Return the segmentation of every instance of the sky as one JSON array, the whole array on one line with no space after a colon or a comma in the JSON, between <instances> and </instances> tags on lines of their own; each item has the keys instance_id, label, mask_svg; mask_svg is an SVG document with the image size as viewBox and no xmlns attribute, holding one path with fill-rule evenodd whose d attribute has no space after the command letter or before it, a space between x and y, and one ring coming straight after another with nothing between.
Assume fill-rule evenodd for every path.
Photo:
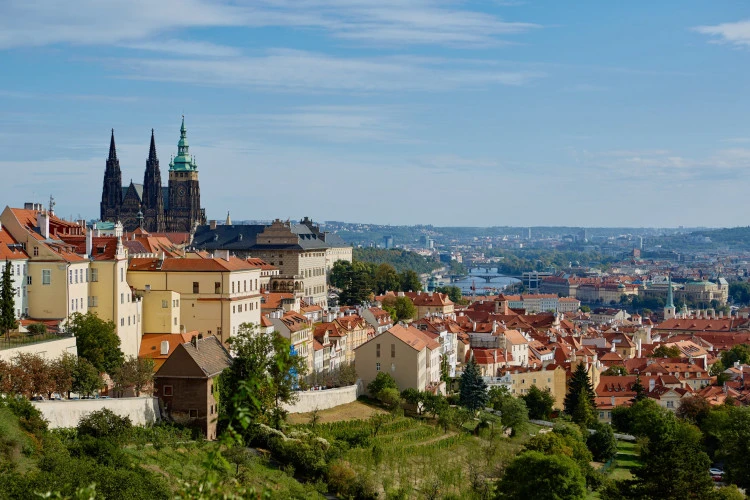
<instances>
[{"instance_id":1,"label":"sky","mask_svg":"<svg viewBox=\"0 0 750 500\"><path fill-rule=\"evenodd\" d=\"M185 116L190 146L199 166L202 203L209 219L245 219L302 218L383 224L627 226L748 226L747 192L750 169L750 3L740 0L581 1L337 0L1 0L0 5L0 184L5 206L55 198L58 216L97 218L110 131L114 128L124 183L142 182L152 127L165 184L170 156L176 153L181 115Z\"/></svg>"}]
</instances>

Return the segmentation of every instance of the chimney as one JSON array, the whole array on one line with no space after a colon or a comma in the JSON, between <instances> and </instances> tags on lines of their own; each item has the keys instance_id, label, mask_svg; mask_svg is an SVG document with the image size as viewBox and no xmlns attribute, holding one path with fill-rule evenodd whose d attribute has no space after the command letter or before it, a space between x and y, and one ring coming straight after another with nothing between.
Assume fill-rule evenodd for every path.
<instances>
[{"instance_id":1,"label":"chimney","mask_svg":"<svg viewBox=\"0 0 750 500\"><path fill-rule=\"evenodd\" d=\"M217 226L217 221L215 220L210 220L209 222L209 226L211 230L215 230Z\"/></svg>"},{"instance_id":2,"label":"chimney","mask_svg":"<svg viewBox=\"0 0 750 500\"><path fill-rule=\"evenodd\" d=\"M197 337L195 336L193 336L190 341L193 347L197 349Z\"/></svg>"},{"instance_id":3,"label":"chimney","mask_svg":"<svg viewBox=\"0 0 750 500\"><path fill-rule=\"evenodd\" d=\"M89 257L92 255L93 245L93 227L90 229L87 228L86 233L86 256Z\"/></svg>"},{"instance_id":4,"label":"chimney","mask_svg":"<svg viewBox=\"0 0 750 500\"><path fill-rule=\"evenodd\" d=\"M612 407L615 407L616 403L615 402L615 397L613 394L611 397L611 403Z\"/></svg>"},{"instance_id":5,"label":"chimney","mask_svg":"<svg viewBox=\"0 0 750 500\"><path fill-rule=\"evenodd\" d=\"M46 212L38 212L37 215L37 226L39 227L40 233L45 239L49 238L50 223L49 216Z\"/></svg>"},{"instance_id":6,"label":"chimney","mask_svg":"<svg viewBox=\"0 0 750 500\"><path fill-rule=\"evenodd\" d=\"M649 392L653 392L655 388L655 379L651 378L649 381Z\"/></svg>"},{"instance_id":7,"label":"chimney","mask_svg":"<svg viewBox=\"0 0 750 500\"><path fill-rule=\"evenodd\" d=\"M165 340L162 340L160 344L160 354L163 355L168 355L169 351L169 341Z\"/></svg>"}]
</instances>

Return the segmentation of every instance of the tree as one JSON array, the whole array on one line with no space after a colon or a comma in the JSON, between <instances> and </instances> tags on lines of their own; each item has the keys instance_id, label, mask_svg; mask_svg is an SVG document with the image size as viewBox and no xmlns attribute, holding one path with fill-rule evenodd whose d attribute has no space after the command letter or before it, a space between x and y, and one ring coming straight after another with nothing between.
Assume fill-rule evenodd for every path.
<instances>
[{"instance_id":1,"label":"tree","mask_svg":"<svg viewBox=\"0 0 750 500\"><path fill-rule=\"evenodd\" d=\"M623 366L617 365L613 365L608 368L601 374L607 376L621 376L628 375L627 369Z\"/></svg>"},{"instance_id":2,"label":"tree","mask_svg":"<svg viewBox=\"0 0 750 500\"><path fill-rule=\"evenodd\" d=\"M634 383L631 388L635 393L633 400L634 402L638 402L643 400L647 398L646 390L641 382L640 374L636 374L636 379Z\"/></svg>"},{"instance_id":3,"label":"tree","mask_svg":"<svg viewBox=\"0 0 750 500\"><path fill-rule=\"evenodd\" d=\"M750 304L750 283L746 282L731 282L729 285L729 294L735 304L742 305Z\"/></svg>"},{"instance_id":4,"label":"tree","mask_svg":"<svg viewBox=\"0 0 750 500\"><path fill-rule=\"evenodd\" d=\"M586 441L587 446L591 452L594 459L601 462L605 462L615 457L617 453L617 442L611 426L600 422L595 422L590 425L595 432L589 435Z\"/></svg>"},{"instance_id":5,"label":"tree","mask_svg":"<svg viewBox=\"0 0 750 500\"><path fill-rule=\"evenodd\" d=\"M120 347L120 339L117 334L115 324L111 321L105 321L101 319L93 312L88 312L84 315L77 313L73 314L67 328L68 332L76 337L78 356L88 360L98 371L110 374L114 374L120 367L125 359Z\"/></svg>"},{"instance_id":6,"label":"tree","mask_svg":"<svg viewBox=\"0 0 750 500\"><path fill-rule=\"evenodd\" d=\"M571 417L574 422L583 427L587 427L596 422L596 417L594 413L594 408L591 404L591 399L585 388L581 388L579 392L578 397L574 405Z\"/></svg>"},{"instance_id":7,"label":"tree","mask_svg":"<svg viewBox=\"0 0 750 500\"><path fill-rule=\"evenodd\" d=\"M379 393L383 390L389 388L398 389L395 379L387 372L378 372L375 379L367 385L367 390L370 395L377 398Z\"/></svg>"},{"instance_id":8,"label":"tree","mask_svg":"<svg viewBox=\"0 0 750 500\"><path fill-rule=\"evenodd\" d=\"M389 296L383 299L383 309L389 312L395 321L401 321L413 319L415 318L417 311L412 301L409 297L403 296L399 297Z\"/></svg>"},{"instance_id":9,"label":"tree","mask_svg":"<svg viewBox=\"0 0 750 500\"><path fill-rule=\"evenodd\" d=\"M401 291L412 291L416 292L422 290L422 286L419 277L415 271L411 270L405 270L399 274L400 283Z\"/></svg>"},{"instance_id":10,"label":"tree","mask_svg":"<svg viewBox=\"0 0 750 500\"><path fill-rule=\"evenodd\" d=\"M575 500L584 499L586 495L586 485L584 477L576 463L569 457L561 455L548 455L535 451L526 451L514 459L507 468L504 475L497 488L498 492L497 498L505 500L524 500L532 498L539 500Z\"/></svg>"},{"instance_id":11,"label":"tree","mask_svg":"<svg viewBox=\"0 0 750 500\"><path fill-rule=\"evenodd\" d=\"M116 442L121 442L127 437L127 433L132 429L132 423L129 417L123 417L116 414L109 409L105 408L104 409L92 412L81 418L78 424L77 429L79 435L91 436L98 439L102 438L112 440Z\"/></svg>"},{"instance_id":12,"label":"tree","mask_svg":"<svg viewBox=\"0 0 750 500\"><path fill-rule=\"evenodd\" d=\"M282 404L294 402L297 396L293 391L299 377L305 374L306 361L291 351L290 341L276 332L270 335L260 334L253 324L243 323L239 328L237 333L228 340L234 356L232 365L221 374L219 382L220 425L225 428L238 423L244 425L252 421L263 423L270 423L279 426L284 417Z\"/></svg>"},{"instance_id":13,"label":"tree","mask_svg":"<svg viewBox=\"0 0 750 500\"><path fill-rule=\"evenodd\" d=\"M26 327L29 335L46 335L48 332L47 326L43 323L32 323Z\"/></svg>"},{"instance_id":14,"label":"tree","mask_svg":"<svg viewBox=\"0 0 750 500\"><path fill-rule=\"evenodd\" d=\"M12 265L7 258L2 274L2 278L0 282L0 332L8 337L10 330L16 328L17 323L15 313L15 295L16 293L11 274L12 270Z\"/></svg>"},{"instance_id":15,"label":"tree","mask_svg":"<svg viewBox=\"0 0 750 500\"><path fill-rule=\"evenodd\" d=\"M721 417L713 430L719 442L718 456L724 459L726 476L729 481L743 488L750 488L750 469L747 465L747 456L750 449L750 407L729 407L724 409L712 411L712 418L714 413Z\"/></svg>"},{"instance_id":16,"label":"tree","mask_svg":"<svg viewBox=\"0 0 750 500\"><path fill-rule=\"evenodd\" d=\"M587 305L582 305L580 308L581 312L586 313L587 313L591 312L591 308Z\"/></svg>"},{"instance_id":17,"label":"tree","mask_svg":"<svg viewBox=\"0 0 750 500\"><path fill-rule=\"evenodd\" d=\"M681 356L681 352L677 346L673 346L669 347L661 343L652 353L651 357L658 358L677 358Z\"/></svg>"},{"instance_id":18,"label":"tree","mask_svg":"<svg viewBox=\"0 0 750 500\"><path fill-rule=\"evenodd\" d=\"M442 286L435 289L436 292L446 294L453 303L459 304L463 300L461 288L454 285L448 286Z\"/></svg>"},{"instance_id":19,"label":"tree","mask_svg":"<svg viewBox=\"0 0 750 500\"><path fill-rule=\"evenodd\" d=\"M141 391L146 387L152 384L154 376L154 360L150 358L139 358L131 356L126 359L122 365L114 375L113 379L118 389L121 391L131 388L136 396L140 396Z\"/></svg>"},{"instance_id":20,"label":"tree","mask_svg":"<svg viewBox=\"0 0 750 500\"><path fill-rule=\"evenodd\" d=\"M746 364L750 363L750 347L746 344L737 344L727 351L722 352L721 357L722 365L726 368L731 368L735 362L739 362L741 364Z\"/></svg>"},{"instance_id":21,"label":"tree","mask_svg":"<svg viewBox=\"0 0 750 500\"><path fill-rule=\"evenodd\" d=\"M48 366L51 371L52 384L54 392L58 393L61 397L68 394L72 389L76 364L76 356L66 352L58 358L50 362Z\"/></svg>"},{"instance_id":22,"label":"tree","mask_svg":"<svg viewBox=\"0 0 750 500\"><path fill-rule=\"evenodd\" d=\"M527 409L524 400L511 396L503 398L499 406L494 408L502 413L500 419L504 429L512 429L511 436L514 436L522 432L527 427L529 418Z\"/></svg>"},{"instance_id":23,"label":"tree","mask_svg":"<svg viewBox=\"0 0 750 500\"><path fill-rule=\"evenodd\" d=\"M536 385L532 385L526 394L520 397L525 401L527 409L528 407L529 418L539 420L547 420L552 413L555 402L555 398L551 394L549 390L541 391Z\"/></svg>"},{"instance_id":24,"label":"tree","mask_svg":"<svg viewBox=\"0 0 750 500\"><path fill-rule=\"evenodd\" d=\"M394 410L400 405L402 401L401 397L397 388L387 387L377 392L377 398L386 408L390 410Z\"/></svg>"},{"instance_id":25,"label":"tree","mask_svg":"<svg viewBox=\"0 0 750 500\"><path fill-rule=\"evenodd\" d=\"M595 394L584 363L579 363L576 367L568 384L568 391L564 400L564 411L569 415L573 416L578 406L581 402L581 391L584 391L588 400L588 405L592 411L596 407L595 402Z\"/></svg>"},{"instance_id":26,"label":"tree","mask_svg":"<svg viewBox=\"0 0 750 500\"><path fill-rule=\"evenodd\" d=\"M375 292L377 295L381 295L388 291L398 291L400 288L400 279L398 273L392 265L384 263L377 267L374 278Z\"/></svg>"},{"instance_id":27,"label":"tree","mask_svg":"<svg viewBox=\"0 0 750 500\"><path fill-rule=\"evenodd\" d=\"M81 357L77 358L73 376L72 391L80 395L88 396L99 390L104 384L99 371L93 364L86 359Z\"/></svg>"},{"instance_id":28,"label":"tree","mask_svg":"<svg viewBox=\"0 0 750 500\"><path fill-rule=\"evenodd\" d=\"M711 404L703 397L698 395L694 395L680 399L680 405L675 414L680 418L700 427L704 420L711 413Z\"/></svg>"},{"instance_id":29,"label":"tree","mask_svg":"<svg viewBox=\"0 0 750 500\"><path fill-rule=\"evenodd\" d=\"M484 408L487 403L489 397L487 391L487 385L480 374L478 366L472 357L464 368L460 381L460 403L467 408L474 411Z\"/></svg>"}]
</instances>

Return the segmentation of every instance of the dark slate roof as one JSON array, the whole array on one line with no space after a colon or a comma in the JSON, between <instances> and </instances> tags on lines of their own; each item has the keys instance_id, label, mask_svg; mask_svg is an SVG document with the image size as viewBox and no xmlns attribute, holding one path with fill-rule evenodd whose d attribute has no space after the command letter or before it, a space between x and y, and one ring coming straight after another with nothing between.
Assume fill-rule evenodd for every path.
<instances>
[{"instance_id":1,"label":"dark slate roof","mask_svg":"<svg viewBox=\"0 0 750 500\"><path fill-rule=\"evenodd\" d=\"M338 234L330 233L324 233L324 239L327 244L332 247L347 247L351 246L344 241Z\"/></svg>"},{"instance_id":2,"label":"dark slate roof","mask_svg":"<svg viewBox=\"0 0 750 500\"><path fill-rule=\"evenodd\" d=\"M201 339L195 339L195 347L190 341L181 345L185 350L206 375L207 377L211 377L221 372L232 364L232 360L228 352L216 337L212 336Z\"/></svg>"},{"instance_id":3,"label":"dark slate roof","mask_svg":"<svg viewBox=\"0 0 750 500\"><path fill-rule=\"evenodd\" d=\"M222 249L233 250L249 250L255 246L258 234L265 230L265 225L228 225L217 226L214 230L207 225L197 227L192 244L195 248L204 249L209 251Z\"/></svg>"}]
</instances>

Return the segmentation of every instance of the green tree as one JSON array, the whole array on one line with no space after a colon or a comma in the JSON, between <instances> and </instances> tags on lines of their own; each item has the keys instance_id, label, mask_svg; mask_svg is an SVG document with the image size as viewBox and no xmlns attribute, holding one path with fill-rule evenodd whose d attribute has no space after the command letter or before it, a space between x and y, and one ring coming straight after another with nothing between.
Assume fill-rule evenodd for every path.
<instances>
[{"instance_id":1,"label":"green tree","mask_svg":"<svg viewBox=\"0 0 750 500\"><path fill-rule=\"evenodd\" d=\"M594 422L591 426L595 432L589 435L586 441L587 446L591 452L594 459L601 462L605 462L615 457L617 453L617 442L611 426L600 422Z\"/></svg>"},{"instance_id":2,"label":"green tree","mask_svg":"<svg viewBox=\"0 0 750 500\"><path fill-rule=\"evenodd\" d=\"M591 312L591 308L587 305L582 305L580 308L581 312L586 313L587 313Z\"/></svg>"},{"instance_id":3,"label":"green tree","mask_svg":"<svg viewBox=\"0 0 750 500\"><path fill-rule=\"evenodd\" d=\"M383 309L389 312L395 321L402 321L414 319L417 313L416 308L410 298L405 296L398 297L388 296L383 301Z\"/></svg>"},{"instance_id":4,"label":"green tree","mask_svg":"<svg viewBox=\"0 0 750 500\"><path fill-rule=\"evenodd\" d=\"M591 404L591 399L586 389L585 388L581 388L574 406L572 414L570 415L572 420L580 426L587 427L596 422L596 417L594 412L594 408Z\"/></svg>"},{"instance_id":5,"label":"green tree","mask_svg":"<svg viewBox=\"0 0 750 500\"><path fill-rule=\"evenodd\" d=\"M563 455L548 455L535 451L527 451L515 458L508 466L503 477L498 486L497 498L505 500L524 500L528 499L543 500L575 500L584 499L586 495L586 486L585 479L576 463L568 457Z\"/></svg>"},{"instance_id":6,"label":"green tree","mask_svg":"<svg viewBox=\"0 0 750 500\"><path fill-rule=\"evenodd\" d=\"M400 279L398 273L392 265L384 263L377 267L374 278L375 292L377 295L381 295L388 291L398 291L400 288Z\"/></svg>"},{"instance_id":7,"label":"green tree","mask_svg":"<svg viewBox=\"0 0 750 500\"><path fill-rule=\"evenodd\" d=\"M376 378L367 385L367 390L370 395L377 398L379 393L383 390L389 388L398 389L395 379L388 373L382 371L377 373Z\"/></svg>"},{"instance_id":8,"label":"green tree","mask_svg":"<svg viewBox=\"0 0 750 500\"><path fill-rule=\"evenodd\" d=\"M623 366L618 365L614 365L607 368L602 374L606 376L621 376L628 375L627 369Z\"/></svg>"},{"instance_id":9,"label":"green tree","mask_svg":"<svg viewBox=\"0 0 750 500\"><path fill-rule=\"evenodd\" d=\"M528 410L523 399L517 398L512 396L502 399L501 403L495 409L501 412L500 420L505 429L512 429L511 436L514 436L524 431L528 425L529 418L528 414Z\"/></svg>"},{"instance_id":10,"label":"green tree","mask_svg":"<svg viewBox=\"0 0 750 500\"><path fill-rule=\"evenodd\" d=\"M487 385L480 374L478 366L472 357L465 366L460 379L460 402L462 406L474 411L482 409L486 406L489 396L487 390Z\"/></svg>"},{"instance_id":11,"label":"green tree","mask_svg":"<svg viewBox=\"0 0 750 500\"><path fill-rule=\"evenodd\" d=\"M123 442L132 428L132 423L129 417L123 417L116 414L109 409L105 408L90 413L81 418L77 426L78 435L83 436L90 436L98 439L102 438L112 440L116 442Z\"/></svg>"},{"instance_id":12,"label":"green tree","mask_svg":"<svg viewBox=\"0 0 750 500\"><path fill-rule=\"evenodd\" d=\"M737 344L727 351L722 352L721 359L722 364L725 368L729 368L733 366L735 362L739 362L741 364L746 364L750 363L750 347L746 344Z\"/></svg>"},{"instance_id":13,"label":"green tree","mask_svg":"<svg viewBox=\"0 0 750 500\"><path fill-rule=\"evenodd\" d=\"M15 314L15 294L16 294L11 275L12 265L7 258L2 274L2 278L0 282L0 331L8 338L9 331L15 328L17 324Z\"/></svg>"},{"instance_id":14,"label":"green tree","mask_svg":"<svg viewBox=\"0 0 750 500\"><path fill-rule=\"evenodd\" d=\"M750 469L747 465L747 459L750 448L750 407L729 407L724 409L714 410L711 413L723 418L712 420L720 425L713 425L712 433L718 438L719 446L716 455L724 460L726 476L729 481L743 488L750 488Z\"/></svg>"},{"instance_id":15,"label":"green tree","mask_svg":"<svg viewBox=\"0 0 750 500\"><path fill-rule=\"evenodd\" d=\"M280 404L294 402L296 396L292 389L296 386L298 377L304 375L306 360L291 352L289 341L276 332L270 335L258 333L253 324L243 323L239 328L237 333L228 340L234 356L232 365L221 374L219 386L220 424L223 429L238 423L243 427L253 422L270 423L278 426L285 415Z\"/></svg>"},{"instance_id":16,"label":"green tree","mask_svg":"<svg viewBox=\"0 0 750 500\"><path fill-rule=\"evenodd\" d=\"M750 283L746 282L739 282L731 282L729 285L729 295L734 303L740 305L745 305L750 304Z\"/></svg>"},{"instance_id":17,"label":"green tree","mask_svg":"<svg viewBox=\"0 0 750 500\"><path fill-rule=\"evenodd\" d=\"M664 344L660 344L652 353L651 357L658 358L678 358L681 356L681 352L677 346L668 347Z\"/></svg>"},{"instance_id":18,"label":"green tree","mask_svg":"<svg viewBox=\"0 0 750 500\"><path fill-rule=\"evenodd\" d=\"M527 409L528 407L529 418L539 420L547 420L552 413L555 402L555 398L551 394L549 390L541 391L536 385L532 385L526 394L521 397L525 402Z\"/></svg>"},{"instance_id":19,"label":"green tree","mask_svg":"<svg viewBox=\"0 0 750 500\"><path fill-rule=\"evenodd\" d=\"M568 391L564 400L564 412L572 416L576 413L577 406L581 403L581 391L584 391L588 400L588 406L592 411L595 407L595 394L584 363L579 363L576 367L568 384Z\"/></svg>"},{"instance_id":20,"label":"green tree","mask_svg":"<svg viewBox=\"0 0 750 500\"><path fill-rule=\"evenodd\" d=\"M399 275L401 290L406 292L411 291L416 292L422 290L421 282L418 275L415 271L411 270L404 270Z\"/></svg>"},{"instance_id":21,"label":"green tree","mask_svg":"<svg viewBox=\"0 0 750 500\"><path fill-rule=\"evenodd\" d=\"M73 314L66 330L76 337L78 356L88 360L98 371L113 374L120 368L125 358L120 348L120 339L117 334L115 324L111 321L105 321L101 319L93 312L88 312L84 315L77 313Z\"/></svg>"},{"instance_id":22,"label":"green tree","mask_svg":"<svg viewBox=\"0 0 750 500\"><path fill-rule=\"evenodd\" d=\"M84 358L77 358L73 375L72 391L80 395L89 396L98 391L104 384L99 371L91 362Z\"/></svg>"},{"instance_id":23,"label":"green tree","mask_svg":"<svg viewBox=\"0 0 750 500\"><path fill-rule=\"evenodd\" d=\"M442 286L435 289L436 292L448 295L449 299L453 302L457 304L461 303L463 299L462 292L459 287L454 285L448 286Z\"/></svg>"},{"instance_id":24,"label":"green tree","mask_svg":"<svg viewBox=\"0 0 750 500\"><path fill-rule=\"evenodd\" d=\"M633 400L634 402L638 402L643 400L647 398L646 390L641 382L640 374L636 374L636 379L634 383L631 388L635 393Z\"/></svg>"},{"instance_id":25,"label":"green tree","mask_svg":"<svg viewBox=\"0 0 750 500\"><path fill-rule=\"evenodd\" d=\"M29 335L46 335L48 332L47 326L43 323L32 323L26 327Z\"/></svg>"}]
</instances>

